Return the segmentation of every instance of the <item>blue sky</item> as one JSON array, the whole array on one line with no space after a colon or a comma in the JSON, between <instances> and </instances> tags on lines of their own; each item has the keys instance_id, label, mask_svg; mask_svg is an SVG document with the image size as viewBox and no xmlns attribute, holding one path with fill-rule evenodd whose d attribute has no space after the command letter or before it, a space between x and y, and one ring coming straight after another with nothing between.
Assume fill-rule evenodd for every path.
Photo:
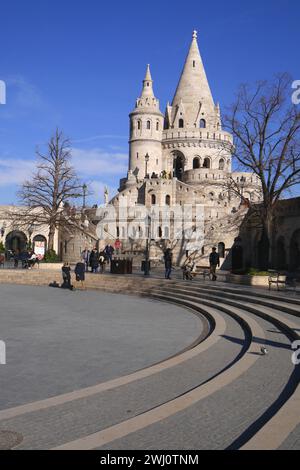
<instances>
[{"instance_id":1,"label":"blue sky","mask_svg":"<svg viewBox=\"0 0 300 470\"><path fill-rule=\"evenodd\" d=\"M0 0L0 79L7 83L7 105L0 105L0 204L8 204L16 201L15 193L17 187L33 168L36 147L44 145L57 126L71 138L76 169L84 181L91 183L95 193L90 199L90 203L101 203L103 199L103 187L106 183L113 191L118 185L118 179L126 174L128 149L128 113L133 109L135 101L140 92L146 64L150 62L156 96L160 99L163 112L167 101L172 99L190 42L193 29L198 30L198 42L215 101L219 101L223 109L233 101L238 84L272 77L276 72L288 71L295 79L300 79L299 60L300 28L300 2L296 0L253 0L249 2L238 0L215 0L211 2L200 0L154 0L150 1L118 0L107 2L96 0Z\"/></svg>"}]
</instances>

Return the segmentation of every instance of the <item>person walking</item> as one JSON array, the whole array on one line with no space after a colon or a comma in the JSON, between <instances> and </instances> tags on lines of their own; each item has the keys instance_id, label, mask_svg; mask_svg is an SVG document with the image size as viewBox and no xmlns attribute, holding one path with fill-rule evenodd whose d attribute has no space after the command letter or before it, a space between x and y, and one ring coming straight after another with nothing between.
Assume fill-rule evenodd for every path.
<instances>
[{"instance_id":1,"label":"person walking","mask_svg":"<svg viewBox=\"0 0 300 470\"><path fill-rule=\"evenodd\" d=\"M82 260L78 262L75 267L75 271L76 281L80 283L81 283L81 288L84 289L85 289L84 280L85 282L85 264Z\"/></svg>"},{"instance_id":2,"label":"person walking","mask_svg":"<svg viewBox=\"0 0 300 470\"><path fill-rule=\"evenodd\" d=\"M172 252L170 248L167 248L164 253L165 271L165 279L172 279L170 278L172 267Z\"/></svg>"},{"instance_id":3,"label":"person walking","mask_svg":"<svg viewBox=\"0 0 300 470\"><path fill-rule=\"evenodd\" d=\"M216 271L217 265L219 268L220 264L220 259L219 255L216 251L216 247L213 247L209 257L210 269L211 280L215 281L217 280Z\"/></svg>"},{"instance_id":4,"label":"person walking","mask_svg":"<svg viewBox=\"0 0 300 470\"><path fill-rule=\"evenodd\" d=\"M108 243L105 248L104 250L107 258L111 264L113 253L114 255L114 249L112 245Z\"/></svg>"},{"instance_id":5,"label":"person walking","mask_svg":"<svg viewBox=\"0 0 300 470\"><path fill-rule=\"evenodd\" d=\"M91 271L92 273L96 273L98 269L99 265L99 254L95 246L90 254L89 261L89 263L91 267Z\"/></svg>"}]
</instances>

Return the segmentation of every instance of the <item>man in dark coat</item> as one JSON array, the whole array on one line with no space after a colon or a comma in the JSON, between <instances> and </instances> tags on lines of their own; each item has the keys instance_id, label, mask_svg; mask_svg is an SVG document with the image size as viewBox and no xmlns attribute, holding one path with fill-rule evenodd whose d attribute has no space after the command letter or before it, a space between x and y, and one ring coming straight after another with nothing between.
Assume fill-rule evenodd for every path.
<instances>
[{"instance_id":1,"label":"man in dark coat","mask_svg":"<svg viewBox=\"0 0 300 470\"><path fill-rule=\"evenodd\" d=\"M220 259L219 255L216 251L216 247L213 247L209 257L210 268L210 272L213 281L216 281L217 277L216 274L216 270L217 266L220 266Z\"/></svg>"},{"instance_id":2,"label":"man in dark coat","mask_svg":"<svg viewBox=\"0 0 300 470\"><path fill-rule=\"evenodd\" d=\"M62 269L63 285L62 283L61 288L63 288L73 290L73 286L71 284L71 269L69 263L64 263Z\"/></svg>"},{"instance_id":3,"label":"man in dark coat","mask_svg":"<svg viewBox=\"0 0 300 470\"><path fill-rule=\"evenodd\" d=\"M113 253L114 255L114 249L112 245L111 244L107 244L104 250L107 258L111 264Z\"/></svg>"},{"instance_id":4,"label":"man in dark coat","mask_svg":"<svg viewBox=\"0 0 300 470\"><path fill-rule=\"evenodd\" d=\"M83 289L85 288L84 284L85 278L85 264L83 261L79 261L76 265L75 267L75 271L76 281L81 283L82 290Z\"/></svg>"},{"instance_id":5,"label":"man in dark coat","mask_svg":"<svg viewBox=\"0 0 300 470\"><path fill-rule=\"evenodd\" d=\"M172 252L170 248L167 248L164 253L165 271L165 279L171 279L170 277L172 266Z\"/></svg>"},{"instance_id":6,"label":"man in dark coat","mask_svg":"<svg viewBox=\"0 0 300 470\"><path fill-rule=\"evenodd\" d=\"M98 269L99 265L99 254L96 248L94 248L90 254L89 261L91 267L91 271L92 273L96 273Z\"/></svg>"}]
</instances>

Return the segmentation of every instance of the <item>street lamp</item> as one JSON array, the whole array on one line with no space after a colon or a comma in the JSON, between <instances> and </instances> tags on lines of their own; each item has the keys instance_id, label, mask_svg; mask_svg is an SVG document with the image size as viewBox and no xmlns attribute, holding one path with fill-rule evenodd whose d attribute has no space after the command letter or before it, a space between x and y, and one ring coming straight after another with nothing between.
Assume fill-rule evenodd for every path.
<instances>
[{"instance_id":1,"label":"street lamp","mask_svg":"<svg viewBox=\"0 0 300 470\"><path fill-rule=\"evenodd\" d=\"M246 183L246 179L243 175L240 179L241 195L241 204L243 203L244 197L243 197L245 185Z\"/></svg>"},{"instance_id":2,"label":"street lamp","mask_svg":"<svg viewBox=\"0 0 300 470\"><path fill-rule=\"evenodd\" d=\"M87 207L86 206L86 197L87 189L87 185L84 183L82 187L83 193L83 208Z\"/></svg>"},{"instance_id":3,"label":"street lamp","mask_svg":"<svg viewBox=\"0 0 300 470\"><path fill-rule=\"evenodd\" d=\"M150 249L151 231L151 218L148 214L147 219L146 233L147 237L146 240L145 259L144 274L145 276L149 276L150 272L149 259L150 252L149 254Z\"/></svg>"},{"instance_id":4,"label":"street lamp","mask_svg":"<svg viewBox=\"0 0 300 470\"><path fill-rule=\"evenodd\" d=\"M148 171L148 164L150 157L148 153L148 151L145 156L145 178L147 177Z\"/></svg>"}]
</instances>

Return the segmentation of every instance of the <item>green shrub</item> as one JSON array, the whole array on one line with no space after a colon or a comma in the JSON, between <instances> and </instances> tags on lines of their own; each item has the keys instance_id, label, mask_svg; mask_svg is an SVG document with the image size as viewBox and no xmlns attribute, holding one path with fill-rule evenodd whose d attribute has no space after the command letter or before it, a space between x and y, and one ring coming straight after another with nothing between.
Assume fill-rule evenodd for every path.
<instances>
[{"instance_id":1,"label":"green shrub","mask_svg":"<svg viewBox=\"0 0 300 470\"><path fill-rule=\"evenodd\" d=\"M45 255L43 261L49 263L55 263L60 262L60 260L58 256L55 251L56 250L48 250Z\"/></svg>"},{"instance_id":2,"label":"green shrub","mask_svg":"<svg viewBox=\"0 0 300 470\"><path fill-rule=\"evenodd\" d=\"M0 253L5 253L5 247L3 243L4 242L0 242Z\"/></svg>"}]
</instances>

